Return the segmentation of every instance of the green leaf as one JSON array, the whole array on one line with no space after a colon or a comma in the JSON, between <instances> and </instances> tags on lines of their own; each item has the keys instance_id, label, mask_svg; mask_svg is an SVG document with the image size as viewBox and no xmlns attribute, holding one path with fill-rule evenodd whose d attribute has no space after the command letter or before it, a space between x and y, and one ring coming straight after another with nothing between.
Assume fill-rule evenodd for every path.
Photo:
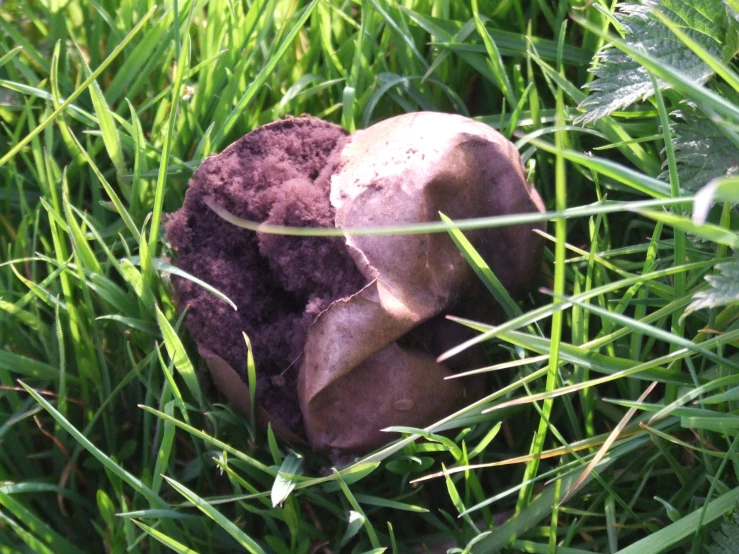
<instances>
[{"instance_id":1,"label":"green leaf","mask_svg":"<svg viewBox=\"0 0 739 554\"><path fill-rule=\"evenodd\" d=\"M474 17L477 32L482 37L488 57L487 61L491 72L495 76L497 85L511 106L515 107L518 102L507 74L498 48L493 38L488 32L479 16L477 12L477 2L473 3Z\"/></svg>"},{"instance_id":2,"label":"green leaf","mask_svg":"<svg viewBox=\"0 0 739 554\"><path fill-rule=\"evenodd\" d=\"M652 14L656 8L672 21L680 21L682 30L709 53L724 60L730 60L736 50L726 45L736 44L736 21L729 16L728 9L720 0L646 0L640 4L630 3L622 5L615 18L625 31L625 39L632 47L649 55L661 64L675 69L694 83L704 83L714 74L713 70L676 37L668 28ZM639 63L608 43L598 54L599 63L593 71L598 78L587 86L591 93L579 106L585 112L578 121L592 121L644 99L651 97L654 93L648 70ZM660 81L660 88L670 88L666 82Z\"/></svg>"},{"instance_id":3,"label":"green leaf","mask_svg":"<svg viewBox=\"0 0 739 554\"><path fill-rule=\"evenodd\" d=\"M364 494L355 494L355 498L360 504L364 504L374 506L384 507L396 510L407 511L419 513L426 513L430 511L428 509L418 505L413 505L383 498Z\"/></svg>"},{"instance_id":4,"label":"green leaf","mask_svg":"<svg viewBox=\"0 0 739 554\"><path fill-rule=\"evenodd\" d=\"M538 524L541 520L550 515L555 501L556 482L546 487L540 495L532 500L530 504L518 513L509 518L506 522L496 528L495 532L486 536L480 542L476 542L468 551L472 554L486 554L497 552L502 549L514 539ZM568 489L574 482L577 475L571 474L562 478L560 489ZM470 513L482 507L481 504L468 509L466 513Z\"/></svg>"},{"instance_id":5,"label":"green leaf","mask_svg":"<svg viewBox=\"0 0 739 554\"><path fill-rule=\"evenodd\" d=\"M669 518L673 522L678 521L681 517L680 512L671 504L665 500L658 496L655 496L654 499L659 502L663 505Z\"/></svg>"},{"instance_id":6,"label":"green leaf","mask_svg":"<svg viewBox=\"0 0 739 554\"><path fill-rule=\"evenodd\" d=\"M470 460L475 458L483 452L490 443L497 435L502 425L502 422L499 422L493 426L480 441L476 447L470 452L468 456Z\"/></svg>"},{"instance_id":7,"label":"green leaf","mask_svg":"<svg viewBox=\"0 0 739 554\"><path fill-rule=\"evenodd\" d=\"M48 380L54 380L58 378L59 374L58 369L45 363L4 350L0 350L0 370L8 371L10 373L32 378Z\"/></svg>"},{"instance_id":8,"label":"green leaf","mask_svg":"<svg viewBox=\"0 0 739 554\"><path fill-rule=\"evenodd\" d=\"M0 58L0 67L1 67L11 60L22 50L22 46L17 46L10 50L2 56Z\"/></svg>"},{"instance_id":9,"label":"green leaf","mask_svg":"<svg viewBox=\"0 0 739 554\"><path fill-rule=\"evenodd\" d=\"M697 225L689 218L662 212L648 210L638 211L644 216L656 221L660 221L675 228L692 234L703 239L734 248L739 248L739 234L736 233L721 226L708 223Z\"/></svg>"},{"instance_id":10,"label":"green leaf","mask_svg":"<svg viewBox=\"0 0 739 554\"><path fill-rule=\"evenodd\" d=\"M348 518L348 525L342 537L340 545L343 547L358 533L365 523L366 519L362 514L354 511L349 511Z\"/></svg>"},{"instance_id":11,"label":"green leaf","mask_svg":"<svg viewBox=\"0 0 739 554\"><path fill-rule=\"evenodd\" d=\"M457 229L449 229L450 236L462 254L480 279L506 313L509 318L517 317L523 313L515 302L497 277L492 271L487 263L480 255L462 232ZM439 211L439 215L442 221L453 226L453 221L444 214Z\"/></svg>"},{"instance_id":12,"label":"green leaf","mask_svg":"<svg viewBox=\"0 0 739 554\"><path fill-rule=\"evenodd\" d=\"M176 419L172 416L145 405L139 405L140 408L164 420L172 423L189 434L201 439L219 449L227 452L232 456L245 462L259 470L269 475L276 475L276 472L271 468L254 459L237 449L213 437L202 431L197 429L186 423Z\"/></svg>"},{"instance_id":13,"label":"green leaf","mask_svg":"<svg viewBox=\"0 0 739 554\"><path fill-rule=\"evenodd\" d=\"M191 281L227 303L235 310L237 310L236 304L224 294L205 282L160 258L151 258L151 262L154 269L175 275ZM139 256L132 256L129 261L135 265L141 265L142 263Z\"/></svg>"},{"instance_id":14,"label":"green leaf","mask_svg":"<svg viewBox=\"0 0 739 554\"><path fill-rule=\"evenodd\" d=\"M151 487L155 493L159 494L163 481L163 475L166 471L173 451L173 445L176 429L173 423L169 421L164 421L164 428L160 442L153 475ZM172 417L174 410L174 401L170 401L164 407L165 413Z\"/></svg>"},{"instance_id":15,"label":"green leaf","mask_svg":"<svg viewBox=\"0 0 739 554\"><path fill-rule=\"evenodd\" d=\"M451 478L446 472L446 467L442 463L442 468L448 493L451 500L456 509L461 514L465 513L466 508L458 492L454 483Z\"/></svg>"},{"instance_id":16,"label":"green leaf","mask_svg":"<svg viewBox=\"0 0 739 554\"><path fill-rule=\"evenodd\" d=\"M180 93L185 71L189 68L191 59L190 52L191 41L190 35L186 33L184 42L178 56L172 93L172 98L163 144L161 158L154 195L154 203L152 212L149 242L149 249L154 256L159 239L159 233L162 216L162 212L168 174L168 169L175 132L175 126L179 109L179 104L182 97Z\"/></svg>"},{"instance_id":17,"label":"green leaf","mask_svg":"<svg viewBox=\"0 0 739 554\"><path fill-rule=\"evenodd\" d=\"M247 355L246 365L247 369L247 381L250 397L250 422L252 435L255 435L257 422L256 415L256 391L257 385L256 366L254 358L252 346L248 336L245 332L241 332L245 340Z\"/></svg>"},{"instance_id":18,"label":"green leaf","mask_svg":"<svg viewBox=\"0 0 739 554\"><path fill-rule=\"evenodd\" d=\"M711 120L692 103L684 103L681 109L671 114L674 121L671 127L680 180L680 186L690 192L695 192L714 178L722 177L732 170L737 168L739 157L739 149L718 124ZM739 97L734 93L727 100L739 105ZM659 178L666 179L667 175L666 170Z\"/></svg>"},{"instance_id":19,"label":"green leaf","mask_svg":"<svg viewBox=\"0 0 739 554\"><path fill-rule=\"evenodd\" d=\"M335 468L332 468L333 473L342 491L355 512L361 516L361 525L364 526L373 548L381 548L377 534L371 522L366 517L364 512L340 474Z\"/></svg>"},{"instance_id":20,"label":"green leaf","mask_svg":"<svg viewBox=\"0 0 739 554\"><path fill-rule=\"evenodd\" d=\"M75 219L68 197L69 193L66 168L63 173L62 184L62 199L66 221L75 253L78 259L83 268L97 274L102 273L102 269L89 244L80 226Z\"/></svg>"},{"instance_id":21,"label":"green leaf","mask_svg":"<svg viewBox=\"0 0 739 554\"><path fill-rule=\"evenodd\" d=\"M705 279L709 284L709 288L698 292L693 296L693 300L687 309L688 313L700 309L717 307L739 302L739 254L733 260L716 265L716 273L706 276Z\"/></svg>"},{"instance_id":22,"label":"green leaf","mask_svg":"<svg viewBox=\"0 0 739 554\"><path fill-rule=\"evenodd\" d=\"M53 551L46 546L38 539L30 533L25 530L22 526L12 519L0 512L0 522L4 528L14 531L19 537L24 542L30 547L29 552L34 552L40 554L52 554Z\"/></svg>"},{"instance_id":23,"label":"green leaf","mask_svg":"<svg viewBox=\"0 0 739 554\"><path fill-rule=\"evenodd\" d=\"M295 487L297 483L295 476L302 475L302 470L303 457L291 452L284 460L280 468L272 488L271 495L272 506L276 507L284 502Z\"/></svg>"}]
</instances>

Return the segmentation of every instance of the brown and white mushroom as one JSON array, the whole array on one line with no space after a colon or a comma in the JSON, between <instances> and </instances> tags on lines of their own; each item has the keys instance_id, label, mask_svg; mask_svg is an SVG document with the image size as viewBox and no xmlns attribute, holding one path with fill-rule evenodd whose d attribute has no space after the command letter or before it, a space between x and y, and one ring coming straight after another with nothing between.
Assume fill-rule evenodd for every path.
<instances>
[{"instance_id":1,"label":"brown and white mushroom","mask_svg":"<svg viewBox=\"0 0 739 554\"><path fill-rule=\"evenodd\" d=\"M426 426L468 403L481 392L467 389L478 381L444 380L456 368L435 362L439 354L470 336L463 328L444 319L447 314L490 320L497 308L447 233L329 237L301 237L250 232L230 224L206 206L207 199L240 219L290 226L351 228L439 221L439 211L454 219L543 211L541 199L526 178L516 147L488 126L462 116L423 112L395 117L348 136L340 127L311 117L290 118L266 125L238 140L220 154L206 159L194 174L182 209L173 215L167 227L167 238L177 252L177 266L221 290L237 304L238 311L189 280L172 278L179 308L189 307L186 323L218 386L235 405L247 409L249 396L244 384L246 354L242 331L251 337L258 372L257 399L262 415L289 440L307 439L312 448L336 456L364 453L381 445L389 437L380 430L391 425ZM540 264L542 244L532 224L472 231L466 235L512 295L519 296L531 286ZM479 350L453 361L464 368L483 362Z\"/></svg>"}]
</instances>

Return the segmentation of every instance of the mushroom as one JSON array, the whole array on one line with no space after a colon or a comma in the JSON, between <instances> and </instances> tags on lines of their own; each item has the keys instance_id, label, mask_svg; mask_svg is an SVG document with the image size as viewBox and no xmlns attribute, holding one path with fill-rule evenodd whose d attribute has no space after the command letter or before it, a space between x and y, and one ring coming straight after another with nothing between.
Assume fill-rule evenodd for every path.
<instances>
[{"instance_id":1,"label":"mushroom","mask_svg":"<svg viewBox=\"0 0 739 554\"><path fill-rule=\"evenodd\" d=\"M381 445L388 438L381 430L391 425L426 426L480 395L480 381L446 380L453 370L485 362L479 348L447 364L436 363L439 354L470 336L470 331L445 319L446 314L487 320L501 313L447 233L329 237L302 237L250 232L228 223L205 205L210 201L238 218L287 226L352 228L438 221L440 211L455 219L544 211L541 199L526 177L516 147L489 126L458 115L423 112L394 117L348 136L339 126L310 117L289 118L262 127L236 141L221 154L206 159L193 176L183 206L167 224L167 237L177 253L177 266L221 290L238 305L238 312L189 280L172 277L179 308L190 307L185 321L218 386L236 406L248 411L243 331L251 338L258 374L256 394L261 413L288 441L306 440L313 449L338 457L364 453ZM541 261L542 244L533 224L470 231L468 238L513 297L522 295L532 284Z\"/></svg>"}]
</instances>

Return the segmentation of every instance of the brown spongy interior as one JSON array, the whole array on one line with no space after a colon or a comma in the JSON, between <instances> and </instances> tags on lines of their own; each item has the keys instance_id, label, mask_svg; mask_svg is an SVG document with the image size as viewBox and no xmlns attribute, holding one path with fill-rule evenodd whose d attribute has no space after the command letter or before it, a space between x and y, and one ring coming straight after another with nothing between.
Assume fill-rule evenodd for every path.
<instances>
[{"instance_id":1,"label":"brown spongy interior","mask_svg":"<svg viewBox=\"0 0 739 554\"><path fill-rule=\"evenodd\" d=\"M343 238L294 237L251 232L226 222L205 205L204 200L209 198L237 217L252 221L303 227L334 227L334 210L329 201L330 178L338 162L338 152L347 134L338 126L308 117L283 120L260 128L235 142L219 155L206 159L193 176L182 208L170 217L165 235L177 254L177 266L220 290L238 306L238 311L190 280L174 276L172 280L179 309L188 308L185 324L198 344L223 358L244 378L246 363L246 350L242 332L246 332L251 341L258 374L257 399L274 418L300 436L304 433L296 392L296 382L308 325L334 300L354 293L367 283L347 252Z\"/></svg>"}]
</instances>

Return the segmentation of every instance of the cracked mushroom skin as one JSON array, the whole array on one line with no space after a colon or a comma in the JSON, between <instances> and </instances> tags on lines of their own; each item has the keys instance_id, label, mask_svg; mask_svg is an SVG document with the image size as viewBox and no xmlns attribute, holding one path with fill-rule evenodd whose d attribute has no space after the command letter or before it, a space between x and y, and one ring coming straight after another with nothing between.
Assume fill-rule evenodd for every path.
<instances>
[{"instance_id":1,"label":"cracked mushroom skin","mask_svg":"<svg viewBox=\"0 0 739 554\"><path fill-rule=\"evenodd\" d=\"M238 218L286 226L349 228L439 221L439 211L454 219L544 211L540 198L526 178L516 147L490 127L461 116L423 112L392 118L349 136L340 127L311 117L289 118L260 127L202 163L192 178L183 206L167 223L167 238L177 253L176 266L218 288L237 304L238 312L191 281L173 275L172 282L179 310L189 307L185 322L219 389L244 414L250 413L242 331L250 337L257 367L257 410L282 438L295 444L306 438L312 448L338 459L371 451L393 437L380 430L395 425L425 427L465 406L482 393L479 380L445 380L453 371L485 365L481 349L471 349L443 364L436 363L437 355L473 336L473 332L444 318L448 314L489 322L500 310L446 233L383 236L301 237L256 233L231 225L204 204L208 198ZM534 231L538 224L470 231L466 235L513 297L525 293L534 281L541 260L542 240Z\"/></svg>"},{"instance_id":2,"label":"cracked mushroom skin","mask_svg":"<svg viewBox=\"0 0 739 554\"><path fill-rule=\"evenodd\" d=\"M298 394L310 444L314 449L335 454L357 453L379 446L389 438L381 429L394 425L424 427L460 408L471 395L461 380L447 380L449 368L436 362L435 357L442 349L420 350L399 340L423 326L444 329L446 321L438 318L451 310L462 316L483 316L490 295L481 291L474 272L446 233L385 236L346 236L348 251L369 284L355 295L333 302L309 327L298 382ZM393 118L353 134L341 150L337 168L332 175L330 201L336 212L336 227L347 228L438 221L439 211L454 219L545 211L539 195L527 180L516 147L490 127L461 116L422 111ZM520 295L531 286L541 260L541 238L533 231L537 224L472 231L467 236L511 294Z\"/></svg>"}]
</instances>

